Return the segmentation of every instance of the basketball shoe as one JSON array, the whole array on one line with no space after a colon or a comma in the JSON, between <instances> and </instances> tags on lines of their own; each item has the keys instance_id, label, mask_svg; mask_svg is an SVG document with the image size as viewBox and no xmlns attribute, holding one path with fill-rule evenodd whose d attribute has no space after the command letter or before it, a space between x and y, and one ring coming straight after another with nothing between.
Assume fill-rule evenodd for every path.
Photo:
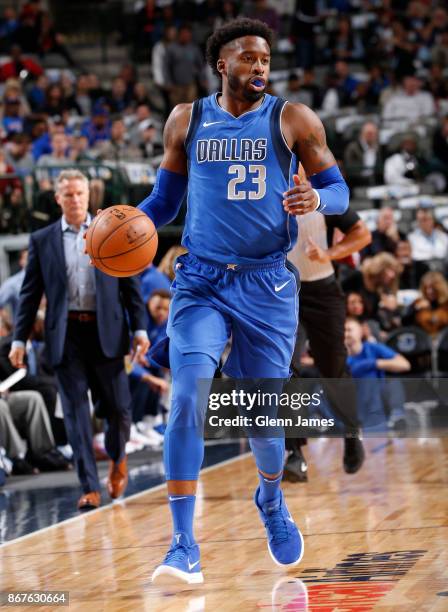
<instances>
[{"instance_id":1,"label":"basketball shoe","mask_svg":"<svg viewBox=\"0 0 448 612\"><path fill-rule=\"evenodd\" d=\"M204 581L200 565L200 553L198 544L191 544L187 534L182 532L174 534L175 542L169 550L162 564L157 567L153 573L152 578L152 583L165 584L180 581L190 584L198 584Z\"/></svg>"},{"instance_id":2,"label":"basketball shoe","mask_svg":"<svg viewBox=\"0 0 448 612\"><path fill-rule=\"evenodd\" d=\"M294 566L298 564L302 558L304 551L304 545L303 538L288 510L281 490L276 500L268 502L260 506L258 502L259 488L257 488L254 498L255 503L257 507L261 518L265 526L268 538L268 550L273 560L277 565L284 566Z\"/></svg>"}]
</instances>

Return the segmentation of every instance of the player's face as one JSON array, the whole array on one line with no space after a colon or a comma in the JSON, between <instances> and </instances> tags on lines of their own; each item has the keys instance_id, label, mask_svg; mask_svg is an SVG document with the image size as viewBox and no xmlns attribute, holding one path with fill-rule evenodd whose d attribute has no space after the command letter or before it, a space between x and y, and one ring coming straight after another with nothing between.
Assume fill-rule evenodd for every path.
<instances>
[{"instance_id":1,"label":"player's face","mask_svg":"<svg viewBox=\"0 0 448 612\"><path fill-rule=\"evenodd\" d=\"M79 226L85 221L87 214L89 199L88 185L85 181L77 179L64 180L59 186L58 190L55 195L56 200L60 207L68 223L72 225Z\"/></svg>"},{"instance_id":2,"label":"player's face","mask_svg":"<svg viewBox=\"0 0 448 612\"><path fill-rule=\"evenodd\" d=\"M237 99L254 102L262 98L266 89L270 68L270 50L268 44L263 38L255 36L247 36L235 40L223 49L222 58L218 62L218 68L223 76L223 85L227 87L231 95Z\"/></svg>"}]
</instances>

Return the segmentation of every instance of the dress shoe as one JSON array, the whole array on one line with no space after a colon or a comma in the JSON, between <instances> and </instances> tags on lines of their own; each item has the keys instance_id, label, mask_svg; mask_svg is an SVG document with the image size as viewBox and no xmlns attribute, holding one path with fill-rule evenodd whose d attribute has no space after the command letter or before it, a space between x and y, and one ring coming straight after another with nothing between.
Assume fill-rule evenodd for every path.
<instances>
[{"instance_id":1,"label":"dress shoe","mask_svg":"<svg viewBox=\"0 0 448 612\"><path fill-rule=\"evenodd\" d=\"M343 463L344 471L349 474L354 474L360 469L363 464L365 457L364 447L360 437L348 437L344 439L344 450Z\"/></svg>"},{"instance_id":2,"label":"dress shoe","mask_svg":"<svg viewBox=\"0 0 448 612\"><path fill-rule=\"evenodd\" d=\"M127 458L126 455L118 464L110 460L109 469L109 475L107 483L107 487L109 494L112 499L116 499L120 497L124 494L128 481Z\"/></svg>"},{"instance_id":3,"label":"dress shoe","mask_svg":"<svg viewBox=\"0 0 448 612\"><path fill-rule=\"evenodd\" d=\"M100 492L96 491L91 491L93 492L84 493L78 501L78 509L81 511L86 511L98 508L101 503L101 497Z\"/></svg>"}]
</instances>

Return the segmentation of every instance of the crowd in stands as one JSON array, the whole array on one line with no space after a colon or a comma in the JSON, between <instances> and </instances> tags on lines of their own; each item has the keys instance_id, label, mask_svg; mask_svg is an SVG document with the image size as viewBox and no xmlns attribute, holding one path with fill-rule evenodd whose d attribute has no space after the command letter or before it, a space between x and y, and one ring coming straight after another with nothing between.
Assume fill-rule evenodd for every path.
<instances>
[{"instance_id":1,"label":"crowd in stands","mask_svg":"<svg viewBox=\"0 0 448 612\"><path fill-rule=\"evenodd\" d=\"M82 67L38 0L29 0L21 8L5 8L0 21L0 189L0 232L7 235L27 232L51 223L60 215L53 196L54 179L63 167L81 166L90 179L92 213L115 198L113 177L118 173L129 183L141 183L146 195L161 157L163 122L174 105L217 90L218 85L204 60L205 39L214 28L239 15L260 18L276 32L271 92L310 106L322 116L330 145L356 199L357 190L383 186L418 187L424 194L445 195L448 175L448 10L437 0L373 0L243 1L158 3L154 0L136 3L134 57L141 58L141 49L148 65L128 63L119 68L110 82ZM436 343L448 329L448 233L436 205L421 203L403 213L389 198L381 208L375 199L369 207L376 207L371 244L358 255L338 263L338 274L347 299L347 316L361 324L363 341L386 343L393 332L407 326L418 328ZM0 422L8 423L9 439L0 438L0 446L8 446L13 473L34 473L40 469L70 469L70 459L58 411L56 386L44 362L39 322L28 348L29 372L0 402ZM128 364L133 398L133 428L129 450L148 445L161 446L166 412L169 405L169 373L149 359L145 367ZM141 286L148 313L150 339L155 344L165 332L175 257L183 251L178 247L169 251L156 269L153 265L141 276ZM23 271L18 272L0 286L0 380L11 374L1 356L7 354ZM45 57L54 52L64 57L68 68L55 70L45 66ZM14 393L32 393L17 399L17 414L27 414L28 421L14 417ZM138 164L138 177L131 178L131 163ZM43 404L31 394L39 387ZM98 457L102 451L101 434L97 436ZM28 444L11 442L16 434Z\"/></svg>"}]
</instances>

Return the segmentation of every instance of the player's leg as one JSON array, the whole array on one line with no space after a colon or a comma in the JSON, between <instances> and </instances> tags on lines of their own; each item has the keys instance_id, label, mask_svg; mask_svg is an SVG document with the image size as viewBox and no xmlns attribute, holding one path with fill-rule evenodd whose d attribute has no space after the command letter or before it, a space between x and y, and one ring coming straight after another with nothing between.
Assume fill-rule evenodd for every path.
<instances>
[{"instance_id":1,"label":"player's leg","mask_svg":"<svg viewBox=\"0 0 448 612\"><path fill-rule=\"evenodd\" d=\"M169 501L173 524L173 535L170 548L163 562L155 571L152 578L154 582L172 582L173 578L192 584L204 581L200 566L199 548L194 538L193 523L197 481L204 453L203 429L209 389L222 351L228 338L229 330L225 317L215 308L201 305L178 308L181 298L171 311L170 340L170 363L172 374L172 404L164 440L164 459Z\"/></svg>"},{"instance_id":2,"label":"player's leg","mask_svg":"<svg viewBox=\"0 0 448 612\"><path fill-rule=\"evenodd\" d=\"M284 383L288 379L297 325L298 301L296 280L293 274L281 264L240 275L237 299L238 309L233 312L233 339L232 350L224 370L236 379L257 379L262 392L280 396ZM254 500L267 532L268 540L268 549L274 561L280 565L296 565L303 556L303 539L288 510L281 489L285 445L284 440L284 431L277 427L263 431L263 436L250 434L249 441L258 468L259 483ZM275 411L275 406L271 406L269 412Z\"/></svg>"}]
</instances>

